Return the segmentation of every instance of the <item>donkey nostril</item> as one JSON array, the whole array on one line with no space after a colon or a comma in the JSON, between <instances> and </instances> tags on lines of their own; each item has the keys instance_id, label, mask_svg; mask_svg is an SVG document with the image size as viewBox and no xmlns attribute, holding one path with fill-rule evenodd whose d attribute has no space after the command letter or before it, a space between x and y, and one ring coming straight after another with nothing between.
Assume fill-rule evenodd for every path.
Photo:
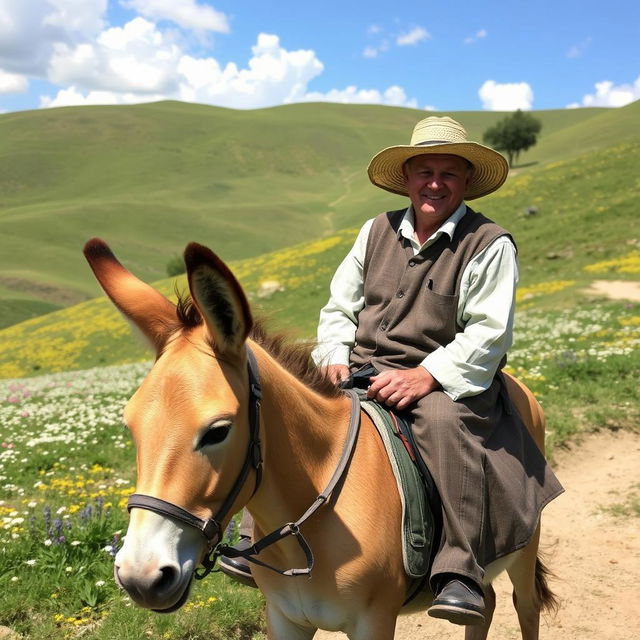
<instances>
[{"instance_id":1,"label":"donkey nostril","mask_svg":"<svg viewBox=\"0 0 640 640\"><path fill-rule=\"evenodd\" d=\"M174 585L178 577L178 572L174 566L166 566L159 569L160 574L154 585L155 589L160 592L171 589Z\"/></svg>"}]
</instances>

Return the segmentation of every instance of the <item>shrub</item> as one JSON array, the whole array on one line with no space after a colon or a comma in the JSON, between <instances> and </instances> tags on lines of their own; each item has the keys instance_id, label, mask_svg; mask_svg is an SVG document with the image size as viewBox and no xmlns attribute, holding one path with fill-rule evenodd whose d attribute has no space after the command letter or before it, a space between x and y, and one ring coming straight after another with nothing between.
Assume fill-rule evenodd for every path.
<instances>
[{"instance_id":1,"label":"shrub","mask_svg":"<svg viewBox=\"0 0 640 640\"><path fill-rule=\"evenodd\" d=\"M166 271L168 276L173 277L178 276L186 272L186 268L182 255L174 255L168 262L166 266Z\"/></svg>"}]
</instances>

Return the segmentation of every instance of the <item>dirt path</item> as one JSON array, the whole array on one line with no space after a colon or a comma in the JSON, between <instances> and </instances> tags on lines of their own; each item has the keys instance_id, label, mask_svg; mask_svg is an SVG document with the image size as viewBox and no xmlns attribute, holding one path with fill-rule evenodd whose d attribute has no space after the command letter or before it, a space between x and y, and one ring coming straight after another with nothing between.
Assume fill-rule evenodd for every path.
<instances>
[{"instance_id":1,"label":"dirt path","mask_svg":"<svg viewBox=\"0 0 640 640\"><path fill-rule=\"evenodd\" d=\"M544 510L542 545L547 563L558 576L550 585L561 600L561 609L555 617L544 619L541 626L541 637L545 640L638 640L640 634L640 518L629 516L613 516L601 509L625 502L632 490L640 485L640 434L619 431L593 434L556 455L555 468L567 491ZM399 618L395 640L463 640L463 630L446 622L432 619L425 614L415 614ZM515 613L512 607L508 579L502 575L495 584L498 602L489 640L516 640L520 637ZM318 632L314 640L340 640L346 638L345 634Z\"/></svg>"},{"instance_id":2,"label":"dirt path","mask_svg":"<svg viewBox=\"0 0 640 640\"><path fill-rule=\"evenodd\" d=\"M593 282L587 292L591 294L604 295L613 299L625 299L640 303L640 282L626 281L614 281L600 280Z\"/></svg>"}]
</instances>

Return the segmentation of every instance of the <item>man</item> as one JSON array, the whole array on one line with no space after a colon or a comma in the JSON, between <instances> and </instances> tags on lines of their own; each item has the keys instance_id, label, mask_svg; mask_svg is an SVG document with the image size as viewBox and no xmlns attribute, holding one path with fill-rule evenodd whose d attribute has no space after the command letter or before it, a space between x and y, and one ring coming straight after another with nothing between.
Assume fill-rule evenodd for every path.
<instances>
[{"instance_id":1,"label":"man","mask_svg":"<svg viewBox=\"0 0 640 640\"><path fill-rule=\"evenodd\" d=\"M416 124L410 144L390 147L375 155L367 169L373 185L410 198L410 207L378 215L363 226L353 246L333 277L329 302L321 311L315 360L337 384L359 369L373 366L379 373L371 377L367 396L410 415L419 449L434 479L442 501L443 533L429 579L436 596L428 614L462 625L484 623L483 575L486 564L527 544L535 531L542 507L563 491L507 399L500 372L511 344L517 268L515 245L507 232L464 203L500 188L509 173L507 161L496 151L469 140L463 127L451 118L429 117Z\"/></svg>"}]
</instances>

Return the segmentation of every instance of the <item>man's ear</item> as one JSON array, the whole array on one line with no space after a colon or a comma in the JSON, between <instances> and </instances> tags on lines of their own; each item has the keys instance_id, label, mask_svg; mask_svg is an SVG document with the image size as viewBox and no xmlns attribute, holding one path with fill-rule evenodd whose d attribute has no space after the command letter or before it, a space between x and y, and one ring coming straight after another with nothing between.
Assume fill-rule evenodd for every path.
<instances>
[{"instance_id":1,"label":"man's ear","mask_svg":"<svg viewBox=\"0 0 640 640\"><path fill-rule=\"evenodd\" d=\"M465 187L468 187L471 182L472 181L475 170L474 166L471 162L467 160L467 169L466 174Z\"/></svg>"},{"instance_id":2,"label":"man's ear","mask_svg":"<svg viewBox=\"0 0 640 640\"><path fill-rule=\"evenodd\" d=\"M409 182L408 181L408 174L409 166L411 162L412 158L409 158L403 163L402 168L402 172L404 179L405 183Z\"/></svg>"}]
</instances>

